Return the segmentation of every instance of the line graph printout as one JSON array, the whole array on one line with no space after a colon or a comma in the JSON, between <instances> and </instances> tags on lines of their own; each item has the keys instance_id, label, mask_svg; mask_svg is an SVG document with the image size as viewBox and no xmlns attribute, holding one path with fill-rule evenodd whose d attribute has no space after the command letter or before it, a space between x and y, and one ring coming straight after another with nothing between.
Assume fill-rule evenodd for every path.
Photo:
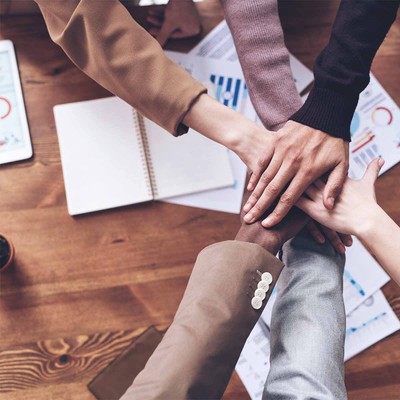
<instances>
[{"instance_id":1,"label":"line graph printout","mask_svg":"<svg viewBox=\"0 0 400 400\"><path fill-rule=\"evenodd\" d=\"M345 361L351 358L357 354L400 329L400 322L387 301L382 291L379 290L351 313L346 319Z\"/></svg>"},{"instance_id":2,"label":"line graph printout","mask_svg":"<svg viewBox=\"0 0 400 400\"><path fill-rule=\"evenodd\" d=\"M346 314L351 312L391 279L364 247L359 240L353 237L353 244L346 252L346 261L343 281L344 287L343 292Z\"/></svg>"},{"instance_id":3,"label":"line graph printout","mask_svg":"<svg viewBox=\"0 0 400 400\"><path fill-rule=\"evenodd\" d=\"M381 175L400 161L400 109L372 74L370 76L370 83L360 95L359 102L353 117L350 128L352 140L350 144L350 163L349 176L354 179L358 179L362 177L370 161L377 157L381 157L386 161L380 173Z\"/></svg>"}]
</instances>

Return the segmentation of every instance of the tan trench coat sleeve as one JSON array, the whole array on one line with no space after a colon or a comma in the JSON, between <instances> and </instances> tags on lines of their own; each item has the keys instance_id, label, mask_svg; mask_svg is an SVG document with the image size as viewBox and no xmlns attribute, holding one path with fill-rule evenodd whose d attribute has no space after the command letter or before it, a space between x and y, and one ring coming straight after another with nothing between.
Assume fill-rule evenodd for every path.
<instances>
[{"instance_id":1,"label":"tan trench coat sleeve","mask_svg":"<svg viewBox=\"0 0 400 400\"><path fill-rule=\"evenodd\" d=\"M146 400L219 399L223 394L247 338L261 314L282 269L283 265L278 259L257 244L235 241L226 241L208 247L199 254L185 292L173 322L159 345L147 363L144 369L136 378L121 400ZM258 283L261 279L257 269L261 273L269 271L274 279L260 309L256 310L250 305Z\"/></svg>"},{"instance_id":2,"label":"tan trench coat sleeve","mask_svg":"<svg viewBox=\"0 0 400 400\"><path fill-rule=\"evenodd\" d=\"M74 63L91 78L111 92L124 100L142 114L175 135L184 133L188 130L181 122L193 103L206 89L179 66L172 62L163 52L158 42L137 23L118 0L35 0L39 6L43 15L52 40L60 46Z\"/></svg>"}]
</instances>

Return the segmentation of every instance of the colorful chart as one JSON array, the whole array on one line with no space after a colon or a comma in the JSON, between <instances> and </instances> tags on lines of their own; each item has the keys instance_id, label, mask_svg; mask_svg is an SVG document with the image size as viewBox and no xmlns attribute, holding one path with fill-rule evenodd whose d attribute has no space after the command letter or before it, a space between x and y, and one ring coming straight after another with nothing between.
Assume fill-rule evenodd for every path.
<instances>
[{"instance_id":1,"label":"colorful chart","mask_svg":"<svg viewBox=\"0 0 400 400\"><path fill-rule=\"evenodd\" d=\"M245 109L248 99L248 91L245 82L241 79L215 75L216 74L210 74L210 81L214 86L216 99L225 105L231 108L240 112L244 113Z\"/></svg>"}]
</instances>

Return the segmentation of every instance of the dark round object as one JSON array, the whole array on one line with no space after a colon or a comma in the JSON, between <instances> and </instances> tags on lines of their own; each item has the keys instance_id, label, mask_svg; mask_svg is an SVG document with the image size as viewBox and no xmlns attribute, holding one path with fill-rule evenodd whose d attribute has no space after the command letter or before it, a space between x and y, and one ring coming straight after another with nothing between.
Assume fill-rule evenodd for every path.
<instances>
[{"instance_id":1,"label":"dark round object","mask_svg":"<svg viewBox=\"0 0 400 400\"><path fill-rule=\"evenodd\" d=\"M10 244L7 240L7 239L0 235L0 269L1 269L6 266L9 262L12 254L12 248Z\"/></svg>"}]
</instances>

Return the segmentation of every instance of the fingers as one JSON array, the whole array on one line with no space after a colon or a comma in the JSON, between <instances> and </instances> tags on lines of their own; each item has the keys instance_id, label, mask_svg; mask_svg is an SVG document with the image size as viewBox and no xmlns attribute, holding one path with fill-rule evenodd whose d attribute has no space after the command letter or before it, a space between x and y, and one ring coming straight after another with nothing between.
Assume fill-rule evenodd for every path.
<instances>
[{"instance_id":1,"label":"fingers","mask_svg":"<svg viewBox=\"0 0 400 400\"><path fill-rule=\"evenodd\" d=\"M344 245L338 233L330 229L323 226L321 226L321 228L326 237L331 244L333 246L337 253L341 254L345 254L346 250Z\"/></svg>"},{"instance_id":2,"label":"fingers","mask_svg":"<svg viewBox=\"0 0 400 400\"><path fill-rule=\"evenodd\" d=\"M157 41L160 43L161 47L164 47L171 35L176 29L177 28L173 25L168 23L169 22L164 22L164 23L156 36Z\"/></svg>"},{"instance_id":3,"label":"fingers","mask_svg":"<svg viewBox=\"0 0 400 400\"><path fill-rule=\"evenodd\" d=\"M281 166L281 162L273 158L270 164L267 169L263 172L261 176L257 173L253 173L250 179L250 182L254 175L258 175L258 182L256 186L248 200L244 208L244 212L249 212L257 202L260 198L264 192L264 191L267 186L272 180L275 177Z\"/></svg>"},{"instance_id":4,"label":"fingers","mask_svg":"<svg viewBox=\"0 0 400 400\"><path fill-rule=\"evenodd\" d=\"M147 18L147 22L154 26L159 28L161 27L163 23L163 19L158 18L154 16L149 15Z\"/></svg>"},{"instance_id":5,"label":"fingers","mask_svg":"<svg viewBox=\"0 0 400 400\"><path fill-rule=\"evenodd\" d=\"M268 228L273 226L280 222L287 214L294 205L299 198L304 192L310 184L309 178L302 174L298 174L292 181L287 189L282 195L277 205L270 215L262 222L263 226ZM269 191L267 186L266 193ZM289 176L289 180L293 177Z\"/></svg>"},{"instance_id":6,"label":"fingers","mask_svg":"<svg viewBox=\"0 0 400 400\"><path fill-rule=\"evenodd\" d=\"M315 184L311 184L306 190L305 192L313 201L317 201L321 198L322 194L322 190L318 188Z\"/></svg>"},{"instance_id":7,"label":"fingers","mask_svg":"<svg viewBox=\"0 0 400 400\"><path fill-rule=\"evenodd\" d=\"M247 187L247 190L252 191L256 186L260 178L265 171L270 162L273 157L273 151L269 152L271 153L265 155L265 157L257 161L257 166L252 173Z\"/></svg>"},{"instance_id":8,"label":"fingers","mask_svg":"<svg viewBox=\"0 0 400 400\"><path fill-rule=\"evenodd\" d=\"M257 201L245 217L245 222L251 223L255 221L271 206L274 201L279 195L287 184L292 178L290 171L282 167L275 176L270 182L265 189L261 194ZM267 174L267 179L271 178Z\"/></svg>"},{"instance_id":9,"label":"fingers","mask_svg":"<svg viewBox=\"0 0 400 400\"><path fill-rule=\"evenodd\" d=\"M314 239L316 242L321 244L325 243L325 237L324 235L319 228L315 221L311 220L306 226L307 229L310 234Z\"/></svg>"},{"instance_id":10,"label":"fingers","mask_svg":"<svg viewBox=\"0 0 400 400\"><path fill-rule=\"evenodd\" d=\"M338 233L341 240L343 244L347 247L351 247L353 243L353 240L351 235Z\"/></svg>"},{"instance_id":11,"label":"fingers","mask_svg":"<svg viewBox=\"0 0 400 400\"><path fill-rule=\"evenodd\" d=\"M384 164L384 160L381 158L377 158L373 160L372 160L368 166L366 171L362 179L362 181L366 183L370 186L374 186L376 180L382 167Z\"/></svg>"},{"instance_id":12,"label":"fingers","mask_svg":"<svg viewBox=\"0 0 400 400\"><path fill-rule=\"evenodd\" d=\"M330 174L324 190L323 197L323 201L324 205L328 210L332 210L334 205L337 198L341 192L344 183L347 176L347 163L341 162Z\"/></svg>"}]
</instances>

